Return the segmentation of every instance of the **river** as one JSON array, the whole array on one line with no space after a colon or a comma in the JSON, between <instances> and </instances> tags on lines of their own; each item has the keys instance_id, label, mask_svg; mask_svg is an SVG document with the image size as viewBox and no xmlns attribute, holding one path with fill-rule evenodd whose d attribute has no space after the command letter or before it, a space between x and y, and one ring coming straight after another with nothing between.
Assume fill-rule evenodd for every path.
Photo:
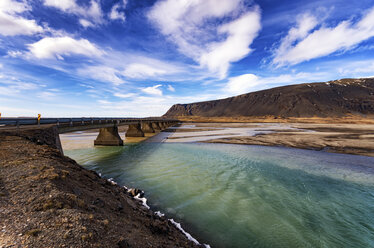
<instances>
[{"instance_id":1,"label":"river","mask_svg":"<svg viewBox=\"0 0 374 248\"><path fill-rule=\"evenodd\" d=\"M94 147L64 151L69 156L88 169L94 170L106 178L111 178L119 184L142 189L152 210L164 212L168 217L181 222L183 227L202 243L207 243L214 247L353 247L374 247L374 158L361 156L330 153L289 148L203 143L154 143L127 144L123 147Z\"/></svg>"}]
</instances>

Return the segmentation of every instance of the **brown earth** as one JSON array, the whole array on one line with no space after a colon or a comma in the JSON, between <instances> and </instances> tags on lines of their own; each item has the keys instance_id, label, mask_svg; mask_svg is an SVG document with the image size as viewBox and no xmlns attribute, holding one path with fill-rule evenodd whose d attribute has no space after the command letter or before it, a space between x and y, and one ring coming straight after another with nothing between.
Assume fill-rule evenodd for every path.
<instances>
[{"instance_id":1,"label":"brown earth","mask_svg":"<svg viewBox=\"0 0 374 248\"><path fill-rule=\"evenodd\" d=\"M224 99L186 104L174 104L163 117L182 117L187 116L210 117L263 117L267 116L280 117L327 117L336 116L340 117L348 114L357 115L374 115L374 78L364 78L360 79L344 79L326 82L327 83L309 83L279 87L250 93Z\"/></svg>"},{"instance_id":2,"label":"brown earth","mask_svg":"<svg viewBox=\"0 0 374 248\"><path fill-rule=\"evenodd\" d=\"M63 156L54 144L53 131L40 131L35 136L30 130L28 134L0 133L0 247L126 247L198 247L190 241L169 221L163 217L159 217L144 207L122 187L115 185L104 179L94 172L83 168L73 160Z\"/></svg>"}]
</instances>

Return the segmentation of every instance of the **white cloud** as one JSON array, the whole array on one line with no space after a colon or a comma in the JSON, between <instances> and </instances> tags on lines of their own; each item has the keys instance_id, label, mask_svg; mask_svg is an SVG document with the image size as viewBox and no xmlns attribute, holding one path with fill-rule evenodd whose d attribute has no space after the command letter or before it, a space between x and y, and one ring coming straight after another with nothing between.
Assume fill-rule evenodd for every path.
<instances>
[{"instance_id":1,"label":"white cloud","mask_svg":"<svg viewBox=\"0 0 374 248\"><path fill-rule=\"evenodd\" d=\"M0 8L1 12L11 14L21 13L27 11L28 11L32 8L25 2L21 2L12 0L1 0L0 3Z\"/></svg>"},{"instance_id":2,"label":"white cloud","mask_svg":"<svg viewBox=\"0 0 374 248\"><path fill-rule=\"evenodd\" d=\"M125 81L118 76L120 75L119 71L111 67L103 66L88 66L77 70L78 74L95 80L99 80L99 81L111 83L115 85L119 85L125 83Z\"/></svg>"},{"instance_id":3,"label":"white cloud","mask_svg":"<svg viewBox=\"0 0 374 248\"><path fill-rule=\"evenodd\" d=\"M309 73L299 72L301 73L286 74L282 74L277 76L269 77L260 77L254 74L245 74L238 76L229 78L228 83L224 86L223 91L231 94L232 95L244 94L250 92L254 90L259 90L272 87L275 85L280 85L300 83L304 83L323 79L326 75L323 73Z\"/></svg>"},{"instance_id":4,"label":"white cloud","mask_svg":"<svg viewBox=\"0 0 374 248\"><path fill-rule=\"evenodd\" d=\"M7 56L14 58L19 57L24 54L20 51L8 51L7 54Z\"/></svg>"},{"instance_id":5,"label":"white cloud","mask_svg":"<svg viewBox=\"0 0 374 248\"><path fill-rule=\"evenodd\" d=\"M112 103L106 100L98 100L97 102L101 104L106 105L112 104Z\"/></svg>"},{"instance_id":6,"label":"white cloud","mask_svg":"<svg viewBox=\"0 0 374 248\"><path fill-rule=\"evenodd\" d=\"M94 27L95 25L91 22L85 19L80 19L79 22L82 26L86 28L90 27Z\"/></svg>"},{"instance_id":7,"label":"white cloud","mask_svg":"<svg viewBox=\"0 0 374 248\"><path fill-rule=\"evenodd\" d=\"M54 7L59 9L63 11L72 11L79 8L75 1L76 0L45 0L44 3L44 5Z\"/></svg>"},{"instance_id":8,"label":"white cloud","mask_svg":"<svg viewBox=\"0 0 374 248\"><path fill-rule=\"evenodd\" d=\"M5 81L7 82L2 82L2 84L6 84L8 88L14 90L18 91L23 90L34 90L39 88L40 87L36 84L27 82L17 81L16 80L18 79L11 79L9 78Z\"/></svg>"},{"instance_id":9,"label":"white cloud","mask_svg":"<svg viewBox=\"0 0 374 248\"><path fill-rule=\"evenodd\" d=\"M170 86L169 84L167 89L172 92L175 92L175 88L171 85Z\"/></svg>"},{"instance_id":10,"label":"white cloud","mask_svg":"<svg viewBox=\"0 0 374 248\"><path fill-rule=\"evenodd\" d=\"M186 97L180 96L141 96L129 99L124 100L119 102L109 102L106 104L99 105L97 109L101 110L100 113L105 113L106 116L110 115L115 116L119 116L125 113L127 117L128 116L137 116L141 117L152 116L160 116L164 114L173 104L178 103L188 103L193 102L210 100L217 99L217 95L203 94L191 96Z\"/></svg>"},{"instance_id":11,"label":"white cloud","mask_svg":"<svg viewBox=\"0 0 374 248\"><path fill-rule=\"evenodd\" d=\"M297 64L306 61L331 54L337 51L343 51L351 49L356 45L374 36L374 8L373 8L356 23L346 20L341 22L334 27L329 27L323 25L317 29L314 28L318 25L316 18L308 14L299 17L296 27L291 28L287 36L283 38L279 47L274 54L273 64L280 66Z\"/></svg>"},{"instance_id":12,"label":"white cloud","mask_svg":"<svg viewBox=\"0 0 374 248\"><path fill-rule=\"evenodd\" d=\"M112 8L110 14L109 13L109 18L113 20L118 20L125 21L126 18L124 12L119 11L120 6L119 4L115 4Z\"/></svg>"},{"instance_id":13,"label":"white cloud","mask_svg":"<svg viewBox=\"0 0 374 248\"><path fill-rule=\"evenodd\" d=\"M0 95L9 96L17 96L19 94L19 90L17 90L7 87L0 86Z\"/></svg>"},{"instance_id":14,"label":"white cloud","mask_svg":"<svg viewBox=\"0 0 374 248\"><path fill-rule=\"evenodd\" d=\"M151 87L142 88L141 91L143 91L145 93L152 95L162 96L163 93L161 89L158 88L162 86L163 85L158 84L160 85L156 85Z\"/></svg>"},{"instance_id":15,"label":"white cloud","mask_svg":"<svg viewBox=\"0 0 374 248\"><path fill-rule=\"evenodd\" d=\"M261 27L259 9L251 12L246 13L236 20L230 23L223 25L217 30L221 34L227 34L226 41L215 43L209 46L208 52L201 55L200 63L207 66L210 70L219 72L221 78L225 77L231 62L237 61L243 58L252 51L249 47L258 33Z\"/></svg>"},{"instance_id":16,"label":"white cloud","mask_svg":"<svg viewBox=\"0 0 374 248\"><path fill-rule=\"evenodd\" d=\"M43 32L43 28L37 24L35 20L26 19L18 15L32 8L25 2L19 2L11 0L0 0L0 34L5 36L26 35L31 35L37 33Z\"/></svg>"},{"instance_id":17,"label":"white cloud","mask_svg":"<svg viewBox=\"0 0 374 248\"><path fill-rule=\"evenodd\" d=\"M252 74L245 74L235 77L229 78L229 80L225 88L229 92L235 94L239 94L246 93L252 88L260 84L259 78L256 75Z\"/></svg>"},{"instance_id":18,"label":"white cloud","mask_svg":"<svg viewBox=\"0 0 374 248\"><path fill-rule=\"evenodd\" d=\"M83 18L80 18L80 24L85 27L90 27L86 24L90 23L92 24L101 24L103 21L103 14L101 9L100 4L97 0L91 0L89 5L85 6L81 6L77 4L76 0L44 0L44 5L47 6L56 8L64 12L72 14Z\"/></svg>"},{"instance_id":19,"label":"white cloud","mask_svg":"<svg viewBox=\"0 0 374 248\"><path fill-rule=\"evenodd\" d=\"M257 6L249 10L244 7L241 0L203 0L187 1L165 0L156 3L148 14L148 18L159 28L161 32L177 45L180 51L187 56L192 58L202 66L206 67L212 72L217 73L220 78L225 77L231 63L239 60L245 57L251 50L249 47L256 36L261 27L260 22L260 11Z\"/></svg>"},{"instance_id":20,"label":"white cloud","mask_svg":"<svg viewBox=\"0 0 374 248\"><path fill-rule=\"evenodd\" d=\"M341 77L360 78L369 77L373 76L374 72L374 59L366 59L364 60L349 60L351 61L343 60L338 60L330 61L326 64L324 69L327 70L332 71L336 73Z\"/></svg>"},{"instance_id":21,"label":"white cloud","mask_svg":"<svg viewBox=\"0 0 374 248\"><path fill-rule=\"evenodd\" d=\"M33 44L29 44L28 47L32 55L40 59L48 59L55 58L62 59L62 56L69 56L73 54L86 56L91 57L95 57L100 56L104 53L93 44L85 39L76 40L70 37L46 37Z\"/></svg>"},{"instance_id":22,"label":"white cloud","mask_svg":"<svg viewBox=\"0 0 374 248\"><path fill-rule=\"evenodd\" d=\"M147 78L165 74L168 72L166 70L161 68L157 68L157 66L152 66L145 64L135 63L131 63L133 64L128 65L123 72L123 75L130 78Z\"/></svg>"},{"instance_id":23,"label":"white cloud","mask_svg":"<svg viewBox=\"0 0 374 248\"><path fill-rule=\"evenodd\" d=\"M137 94L133 93L121 94L123 93L114 93L114 96L121 98L129 98L137 96Z\"/></svg>"},{"instance_id":24,"label":"white cloud","mask_svg":"<svg viewBox=\"0 0 374 248\"><path fill-rule=\"evenodd\" d=\"M57 95L56 93L48 91L44 91L46 92L41 92L36 95L38 96L36 97L41 98L45 100L55 100L55 99Z\"/></svg>"}]
</instances>

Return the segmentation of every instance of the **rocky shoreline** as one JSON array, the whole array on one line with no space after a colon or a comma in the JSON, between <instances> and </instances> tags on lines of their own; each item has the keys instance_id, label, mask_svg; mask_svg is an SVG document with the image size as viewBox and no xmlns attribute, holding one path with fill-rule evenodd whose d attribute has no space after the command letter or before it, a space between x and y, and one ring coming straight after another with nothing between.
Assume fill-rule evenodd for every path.
<instances>
[{"instance_id":1,"label":"rocky shoreline","mask_svg":"<svg viewBox=\"0 0 374 248\"><path fill-rule=\"evenodd\" d=\"M121 187L115 183L100 177L96 172L87 170L71 159L62 155L54 139L53 130L38 130L25 133L0 132L0 247L169 247L203 247L187 233L173 219L169 220L162 214L158 212L154 213L146 205L141 191Z\"/></svg>"}]
</instances>

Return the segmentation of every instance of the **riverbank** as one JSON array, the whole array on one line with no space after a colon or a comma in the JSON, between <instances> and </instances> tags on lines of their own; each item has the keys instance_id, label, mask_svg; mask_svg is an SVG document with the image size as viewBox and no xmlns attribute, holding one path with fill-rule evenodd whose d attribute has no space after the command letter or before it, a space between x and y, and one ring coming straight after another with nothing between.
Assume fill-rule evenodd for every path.
<instances>
[{"instance_id":1,"label":"riverbank","mask_svg":"<svg viewBox=\"0 0 374 248\"><path fill-rule=\"evenodd\" d=\"M251 145L279 146L315 150L322 150L328 152L361 155L374 157L374 126L365 124L293 124L289 127L305 130L306 132L292 129L288 130L273 130L273 132L267 133L263 133L253 136L230 137L228 138L212 139L204 142L215 143L240 144Z\"/></svg>"},{"instance_id":2,"label":"riverbank","mask_svg":"<svg viewBox=\"0 0 374 248\"><path fill-rule=\"evenodd\" d=\"M166 141L169 142L195 142L218 143L272 146L279 146L315 150L321 150L329 152L370 156L374 156L374 125L365 123L262 123L243 123L239 122L235 123L228 122L214 123L202 122L204 123L184 123L180 129L174 130L169 130L171 134ZM198 130L193 132L190 130Z\"/></svg>"},{"instance_id":3,"label":"riverbank","mask_svg":"<svg viewBox=\"0 0 374 248\"><path fill-rule=\"evenodd\" d=\"M45 140L31 138L32 133L17 135L13 133L0 133L0 218L1 222L0 241L0 247L199 247L195 243L189 240L172 222L144 207L143 203L130 195L127 190L102 178L95 172L85 169L70 158L62 156L59 150ZM39 130L39 134L43 132Z\"/></svg>"}]
</instances>

